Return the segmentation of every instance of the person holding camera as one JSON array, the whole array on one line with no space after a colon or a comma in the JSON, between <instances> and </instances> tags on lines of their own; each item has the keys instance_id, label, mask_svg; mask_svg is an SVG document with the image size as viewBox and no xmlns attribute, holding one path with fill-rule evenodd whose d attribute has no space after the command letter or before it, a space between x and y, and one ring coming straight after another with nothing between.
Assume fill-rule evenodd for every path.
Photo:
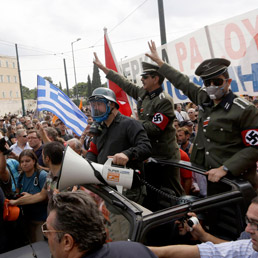
<instances>
[{"instance_id":1,"label":"person holding camera","mask_svg":"<svg viewBox=\"0 0 258 258\"><path fill-rule=\"evenodd\" d=\"M159 258L171 258L169 257L186 258L190 257L193 258L204 258L209 257L224 258L222 257L233 258L235 257L240 258L251 258L258 257L258 197L256 196L251 202L246 214L246 222L245 235L242 233L237 241L231 241L229 242L218 238L204 231L199 223L196 223L192 226L193 230L191 234L205 243L197 245L174 245L158 247L149 247L151 251L155 253ZM191 218L195 218L194 213L190 213L187 215L194 216Z\"/></svg>"},{"instance_id":2,"label":"person holding camera","mask_svg":"<svg viewBox=\"0 0 258 258\"><path fill-rule=\"evenodd\" d=\"M143 161L149 157L151 153L151 145L143 126L137 121L129 117L122 115L119 111L119 105L116 99L115 93L111 89L100 87L93 91L92 95L89 99L91 110L91 114L94 121L90 129L90 133L94 134L93 138L90 144L90 147L86 155L86 158L96 163L104 164L109 157L113 159L113 163L117 165L125 166L125 165L133 169L139 169L143 174ZM144 187L138 185L133 189L127 191L127 197L139 203L142 202Z\"/></svg>"}]
</instances>

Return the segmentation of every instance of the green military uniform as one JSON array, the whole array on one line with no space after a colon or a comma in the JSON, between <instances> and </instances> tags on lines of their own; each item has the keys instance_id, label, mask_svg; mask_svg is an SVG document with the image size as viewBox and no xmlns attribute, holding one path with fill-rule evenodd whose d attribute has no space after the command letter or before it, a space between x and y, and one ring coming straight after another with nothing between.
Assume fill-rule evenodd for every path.
<instances>
[{"instance_id":1,"label":"green military uniform","mask_svg":"<svg viewBox=\"0 0 258 258\"><path fill-rule=\"evenodd\" d=\"M176 131L172 124L175 117L173 105L173 99L165 92L160 88L150 93L143 88L139 87L127 80L123 76L111 70L107 73L107 79L108 79L114 82L120 87L130 96L137 100L137 108L139 120L143 125L151 142L152 148L152 157L156 159L169 159L180 160L179 148L176 142ZM179 197L184 192L180 182L180 173L178 169L171 170L170 173L163 173L157 169L156 174L162 177L162 186L172 188ZM162 127L163 121L168 121L166 126Z\"/></svg>"},{"instance_id":2,"label":"green military uniform","mask_svg":"<svg viewBox=\"0 0 258 258\"><path fill-rule=\"evenodd\" d=\"M237 177L241 176L251 182L253 186L257 187L256 174L256 162L258 159L258 110L250 103L244 99L237 96L230 91L222 100L219 104L215 105L208 95L205 89L191 82L189 78L167 64L163 64L158 72L164 76L178 89L182 90L185 95L194 103L199 106L198 129L191 155L191 162L204 166L206 169L217 168L224 164L228 168L230 173Z\"/></svg>"}]
</instances>

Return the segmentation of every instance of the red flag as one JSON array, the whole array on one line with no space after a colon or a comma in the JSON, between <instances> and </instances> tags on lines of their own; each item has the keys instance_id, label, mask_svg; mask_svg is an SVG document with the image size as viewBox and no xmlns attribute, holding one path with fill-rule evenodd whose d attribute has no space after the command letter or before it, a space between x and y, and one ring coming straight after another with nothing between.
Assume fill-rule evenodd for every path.
<instances>
[{"instance_id":1,"label":"red flag","mask_svg":"<svg viewBox=\"0 0 258 258\"><path fill-rule=\"evenodd\" d=\"M125 92L117 85L113 82L112 81L108 81L108 87L114 91L116 95L117 101L118 102L120 107L119 110L123 115L127 116L131 116L132 113L128 98ZM111 45L107 34L107 30L105 29L104 37L105 55L106 67L115 71L118 72L116 59Z\"/></svg>"}]
</instances>

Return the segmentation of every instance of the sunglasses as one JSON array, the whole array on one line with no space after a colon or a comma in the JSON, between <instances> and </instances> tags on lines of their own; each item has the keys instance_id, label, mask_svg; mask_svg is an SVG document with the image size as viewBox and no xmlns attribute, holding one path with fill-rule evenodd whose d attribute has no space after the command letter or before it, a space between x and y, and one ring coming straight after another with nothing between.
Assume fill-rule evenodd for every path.
<instances>
[{"instance_id":1,"label":"sunglasses","mask_svg":"<svg viewBox=\"0 0 258 258\"><path fill-rule=\"evenodd\" d=\"M34 129L34 127L29 127L26 129L31 130L29 129Z\"/></svg>"},{"instance_id":2,"label":"sunglasses","mask_svg":"<svg viewBox=\"0 0 258 258\"><path fill-rule=\"evenodd\" d=\"M28 136L26 135L21 136L24 138L25 138Z\"/></svg>"},{"instance_id":3,"label":"sunglasses","mask_svg":"<svg viewBox=\"0 0 258 258\"><path fill-rule=\"evenodd\" d=\"M41 227L42 232L45 237L47 238L47 233L66 233L64 231L56 230L48 230L46 221Z\"/></svg>"},{"instance_id":4,"label":"sunglasses","mask_svg":"<svg viewBox=\"0 0 258 258\"><path fill-rule=\"evenodd\" d=\"M149 77L153 77L151 78L155 77L149 74L145 74L147 75L142 75L143 80L144 79L147 79Z\"/></svg>"},{"instance_id":5,"label":"sunglasses","mask_svg":"<svg viewBox=\"0 0 258 258\"><path fill-rule=\"evenodd\" d=\"M224 81L228 81L228 79L216 78L212 79L208 79L203 81L205 86L207 87L211 85L212 81L214 86L219 86L223 85Z\"/></svg>"}]
</instances>

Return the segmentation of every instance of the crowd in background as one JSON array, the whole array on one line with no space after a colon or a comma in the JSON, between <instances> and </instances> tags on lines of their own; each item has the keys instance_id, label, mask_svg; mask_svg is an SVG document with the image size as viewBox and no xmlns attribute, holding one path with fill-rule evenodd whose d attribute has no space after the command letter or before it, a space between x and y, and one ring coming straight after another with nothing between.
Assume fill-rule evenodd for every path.
<instances>
[{"instance_id":1,"label":"crowd in background","mask_svg":"<svg viewBox=\"0 0 258 258\"><path fill-rule=\"evenodd\" d=\"M87 108L82 111L87 115L89 125L80 137L73 132L59 119L49 112L44 112L39 115L33 112L27 112L26 116L11 114L0 117L0 136L6 140L7 148L12 151L6 157L6 165L11 175L12 191L13 196L22 194L24 191L33 194L40 192L45 182L49 168L44 163L42 155L42 150L45 143L55 141L60 142L65 145L69 145L72 149L80 155L85 156L89 147L92 136L89 131L90 126L93 121L89 111ZM198 107L192 103L186 103L182 104L175 104L175 118L173 124L176 129L177 142L180 148L181 160L190 161L191 152L194 139L198 129ZM43 236L41 232L40 227L45 221L47 214L47 207L46 203L37 203L39 204L27 205L23 215L27 218L26 225L31 242L42 240ZM182 168L180 172L181 178L181 184L187 195L195 195L199 197L205 197L207 194L207 186L206 177ZM258 100L248 97L248 100L258 107ZM29 178L33 178L33 182L29 182ZM29 186L33 184L32 188ZM12 198L10 196L5 197Z\"/></svg>"}]
</instances>

